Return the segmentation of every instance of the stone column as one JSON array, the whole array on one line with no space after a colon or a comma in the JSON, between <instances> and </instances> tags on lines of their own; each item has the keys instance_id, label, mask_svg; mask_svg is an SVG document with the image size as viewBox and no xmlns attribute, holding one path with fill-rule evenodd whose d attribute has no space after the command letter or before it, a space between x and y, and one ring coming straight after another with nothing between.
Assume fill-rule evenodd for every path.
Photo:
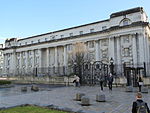
<instances>
[{"instance_id":1,"label":"stone column","mask_svg":"<svg viewBox=\"0 0 150 113\"><path fill-rule=\"evenodd\" d=\"M55 47L55 67L58 67L58 63L57 56L58 55L57 52L57 47Z\"/></svg>"},{"instance_id":2,"label":"stone column","mask_svg":"<svg viewBox=\"0 0 150 113\"><path fill-rule=\"evenodd\" d=\"M67 66L67 46L65 44L64 49L64 66Z\"/></svg>"},{"instance_id":3,"label":"stone column","mask_svg":"<svg viewBox=\"0 0 150 113\"><path fill-rule=\"evenodd\" d=\"M101 49L101 40L99 40L99 50L98 48L99 54L99 60L101 61L102 60Z\"/></svg>"},{"instance_id":4,"label":"stone column","mask_svg":"<svg viewBox=\"0 0 150 113\"><path fill-rule=\"evenodd\" d=\"M4 54L3 64L3 68L2 72L5 73L6 73L6 57L7 59L6 54Z\"/></svg>"},{"instance_id":5,"label":"stone column","mask_svg":"<svg viewBox=\"0 0 150 113\"><path fill-rule=\"evenodd\" d=\"M16 53L15 50L12 54L12 67L13 75L17 74L16 73Z\"/></svg>"},{"instance_id":6,"label":"stone column","mask_svg":"<svg viewBox=\"0 0 150 113\"><path fill-rule=\"evenodd\" d=\"M138 35L140 36L138 37L139 39L139 63L142 64L143 64L145 56L144 49L144 37L143 39L144 35L142 33Z\"/></svg>"},{"instance_id":7,"label":"stone column","mask_svg":"<svg viewBox=\"0 0 150 113\"><path fill-rule=\"evenodd\" d=\"M25 63L26 69L26 73L28 73L28 51L26 51L25 53L26 61L26 65Z\"/></svg>"},{"instance_id":8,"label":"stone column","mask_svg":"<svg viewBox=\"0 0 150 113\"><path fill-rule=\"evenodd\" d=\"M47 67L49 67L50 63L49 65L50 61L49 63L50 57L49 55L50 51L49 53L49 48L46 49L47 57Z\"/></svg>"},{"instance_id":9,"label":"stone column","mask_svg":"<svg viewBox=\"0 0 150 113\"><path fill-rule=\"evenodd\" d=\"M42 49L40 49L38 50L39 58L39 68L43 67L42 66Z\"/></svg>"},{"instance_id":10,"label":"stone column","mask_svg":"<svg viewBox=\"0 0 150 113\"><path fill-rule=\"evenodd\" d=\"M95 43L95 57L96 61L99 61L100 60L99 55L99 40L96 40Z\"/></svg>"},{"instance_id":11,"label":"stone column","mask_svg":"<svg viewBox=\"0 0 150 113\"><path fill-rule=\"evenodd\" d=\"M116 47L117 45L117 64L120 65L121 63L121 53L120 40L120 36L118 37L116 37L117 43Z\"/></svg>"},{"instance_id":12,"label":"stone column","mask_svg":"<svg viewBox=\"0 0 150 113\"><path fill-rule=\"evenodd\" d=\"M137 40L136 42L137 39L136 34L131 35L129 36L132 37L132 48L133 60L133 64L136 68L137 66L137 49L136 44Z\"/></svg>"},{"instance_id":13,"label":"stone column","mask_svg":"<svg viewBox=\"0 0 150 113\"><path fill-rule=\"evenodd\" d=\"M114 60L115 60L114 53L114 37L109 37L109 49L108 47L109 51L109 61L112 57L113 59Z\"/></svg>"},{"instance_id":14,"label":"stone column","mask_svg":"<svg viewBox=\"0 0 150 113\"><path fill-rule=\"evenodd\" d=\"M35 66L35 53L33 49L32 52L32 70Z\"/></svg>"}]
</instances>

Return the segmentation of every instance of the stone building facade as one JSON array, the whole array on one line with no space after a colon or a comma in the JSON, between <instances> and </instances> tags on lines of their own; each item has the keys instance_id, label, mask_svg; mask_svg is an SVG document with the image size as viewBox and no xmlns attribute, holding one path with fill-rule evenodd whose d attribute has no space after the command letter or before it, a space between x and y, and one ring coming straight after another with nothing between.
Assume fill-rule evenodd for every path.
<instances>
[{"instance_id":1,"label":"stone building facade","mask_svg":"<svg viewBox=\"0 0 150 113\"><path fill-rule=\"evenodd\" d=\"M147 16L142 7L138 7L131 9L113 13L110 15L109 19L104 20L87 24L65 29L47 33L21 39L13 38L5 40L4 57L4 68L3 72L7 74L16 75L20 71L23 73L27 73L31 72L36 68L49 67L53 68L60 67L68 67L68 54L72 49L74 43L79 42L84 42L88 51L88 55L92 61L101 61L108 64L110 63L110 60L112 57L116 66L116 74L122 74L123 72L120 65L124 63L131 65L135 67L139 66L143 66L144 61L149 69L150 57L150 28ZM150 77L150 71L147 69L146 72Z\"/></svg>"}]
</instances>

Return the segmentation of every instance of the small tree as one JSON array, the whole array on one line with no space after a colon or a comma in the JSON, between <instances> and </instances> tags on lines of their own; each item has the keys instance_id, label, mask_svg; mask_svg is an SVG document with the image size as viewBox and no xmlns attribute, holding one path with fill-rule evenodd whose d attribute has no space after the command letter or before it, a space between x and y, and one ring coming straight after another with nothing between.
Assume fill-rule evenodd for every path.
<instances>
[{"instance_id":1,"label":"small tree","mask_svg":"<svg viewBox=\"0 0 150 113\"><path fill-rule=\"evenodd\" d=\"M81 77L83 76L81 76L82 66L85 61L88 61L87 55L87 51L86 46L83 42L78 42L74 44L73 43L73 47L72 52L69 53L69 57L68 61L69 59L69 64L75 69L74 72L76 74L82 79Z\"/></svg>"}]
</instances>

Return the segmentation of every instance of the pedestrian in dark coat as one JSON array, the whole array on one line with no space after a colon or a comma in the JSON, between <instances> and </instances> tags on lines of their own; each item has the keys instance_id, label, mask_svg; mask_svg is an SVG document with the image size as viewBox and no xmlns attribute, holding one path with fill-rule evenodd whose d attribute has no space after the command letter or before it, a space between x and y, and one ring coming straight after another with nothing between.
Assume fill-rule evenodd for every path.
<instances>
[{"instance_id":1,"label":"pedestrian in dark coat","mask_svg":"<svg viewBox=\"0 0 150 113\"><path fill-rule=\"evenodd\" d=\"M105 79L104 76L101 75L100 78L100 85L102 91L103 89L103 84Z\"/></svg>"},{"instance_id":2,"label":"pedestrian in dark coat","mask_svg":"<svg viewBox=\"0 0 150 113\"><path fill-rule=\"evenodd\" d=\"M133 102L132 109L132 113L136 113L140 112L140 108L144 109L142 111L144 112L145 109L146 113L150 113L150 111L148 107L147 103L142 100L142 95L139 91L136 95L136 101Z\"/></svg>"},{"instance_id":3,"label":"pedestrian in dark coat","mask_svg":"<svg viewBox=\"0 0 150 113\"><path fill-rule=\"evenodd\" d=\"M110 73L108 77L108 82L109 90L112 90L113 76L111 73Z\"/></svg>"},{"instance_id":4,"label":"pedestrian in dark coat","mask_svg":"<svg viewBox=\"0 0 150 113\"><path fill-rule=\"evenodd\" d=\"M142 80L141 76L139 76L138 83L139 88L139 92L141 92L141 88L143 84L143 80Z\"/></svg>"}]
</instances>

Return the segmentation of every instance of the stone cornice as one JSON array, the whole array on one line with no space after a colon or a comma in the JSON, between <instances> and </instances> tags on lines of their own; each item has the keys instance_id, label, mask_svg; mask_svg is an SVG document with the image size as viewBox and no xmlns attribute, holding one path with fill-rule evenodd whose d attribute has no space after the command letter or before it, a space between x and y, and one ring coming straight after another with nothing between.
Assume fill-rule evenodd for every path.
<instances>
[{"instance_id":1,"label":"stone cornice","mask_svg":"<svg viewBox=\"0 0 150 113\"><path fill-rule=\"evenodd\" d=\"M107 33L117 30L123 29L130 28L138 26L143 26L141 27L149 26L149 23L147 22L138 21L140 22L135 22L129 25L123 26L114 26L102 31L98 31L96 32L90 33L79 35L74 36L70 37L71 36L67 37L66 37L58 39L51 40L43 42L42 42L31 44L19 46L15 46L8 48L4 48L4 50L10 49L14 49L19 48L32 46L39 45L39 44L52 43L60 41L64 41L78 38L88 36L94 35L102 33Z\"/></svg>"},{"instance_id":2,"label":"stone cornice","mask_svg":"<svg viewBox=\"0 0 150 113\"><path fill-rule=\"evenodd\" d=\"M140 12L144 12L143 7L136 7L138 8L129 9L127 10L114 13L113 12L110 16L110 18L119 17L117 16L122 16L133 13Z\"/></svg>"}]
</instances>

